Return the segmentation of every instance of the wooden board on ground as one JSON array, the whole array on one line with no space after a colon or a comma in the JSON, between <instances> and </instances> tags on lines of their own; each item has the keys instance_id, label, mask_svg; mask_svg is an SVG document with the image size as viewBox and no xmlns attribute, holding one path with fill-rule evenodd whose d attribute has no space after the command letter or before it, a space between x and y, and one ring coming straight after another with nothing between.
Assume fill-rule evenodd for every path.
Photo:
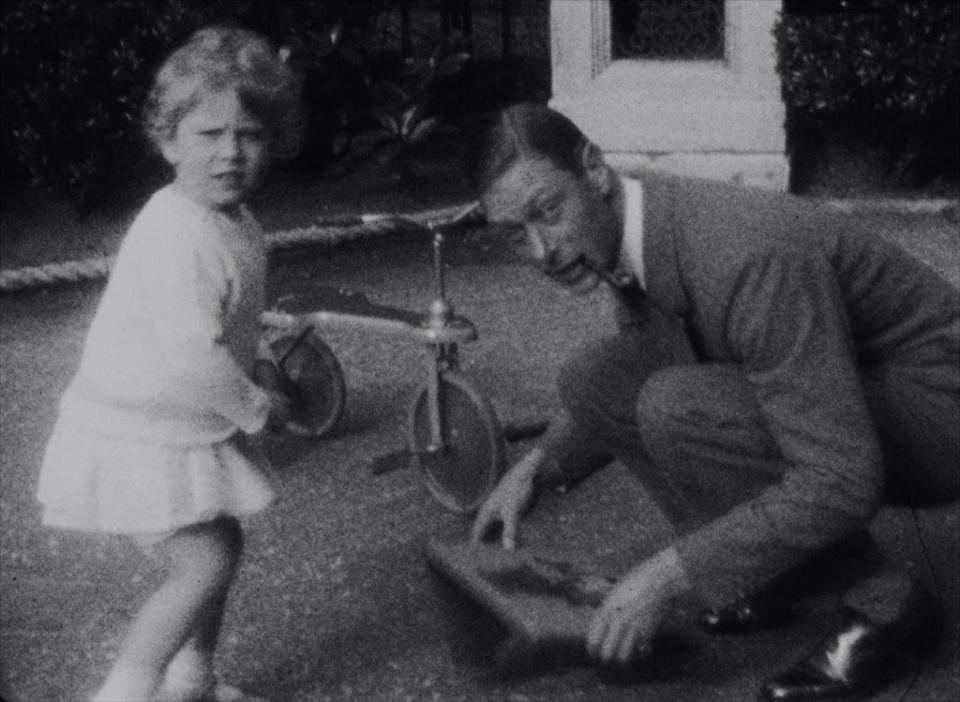
<instances>
[{"instance_id":1,"label":"wooden board on ground","mask_svg":"<svg viewBox=\"0 0 960 702\"><path fill-rule=\"evenodd\" d=\"M534 646L578 644L583 642L593 613L613 584L614 580L569 557L526 549L507 551L496 545L469 543L446 543L431 539L426 546L426 557L432 568L452 582L509 629L512 635Z\"/></svg>"}]
</instances>

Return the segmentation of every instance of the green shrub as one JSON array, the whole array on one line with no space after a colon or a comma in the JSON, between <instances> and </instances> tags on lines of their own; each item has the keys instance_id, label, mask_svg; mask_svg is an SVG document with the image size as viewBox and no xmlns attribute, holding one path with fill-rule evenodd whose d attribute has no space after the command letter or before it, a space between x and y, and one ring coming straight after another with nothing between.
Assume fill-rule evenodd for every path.
<instances>
[{"instance_id":1,"label":"green shrub","mask_svg":"<svg viewBox=\"0 0 960 702\"><path fill-rule=\"evenodd\" d=\"M155 180L162 176L163 165L150 149L140 130L142 107L153 73L169 52L200 27L215 22L231 22L247 26L291 47L305 71L313 71L323 62L330 24L349 3L345 0L314 3L287 1L225 0L166 0L162 2L131 0L8 0L1 11L4 129L2 133L4 187L11 187L10 179L26 175L35 183L67 193L87 212L120 182Z\"/></svg>"},{"instance_id":2,"label":"green shrub","mask_svg":"<svg viewBox=\"0 0 960 702\"><path fill-rule=\"evenodd\" d=\"M381 127L392 141L405 147L425 141L441 118L463 118L498 100L479 80L492 74L487 65L467 72L470 41L438 20L445 11L470 9L468 0L157 0L5 0L0 5L0 22L3 81L2 184L5 192L26 181L68 194L83 212L108 206L123 195L141 196L167 177L165 164L151 150L140 129L142 106L155 70L172 49L201 27L216 22L234 23L258 31L291 50L291 57L305 75L304 96L308 114L303 153L288 168L316 170L348 155L356 137ZM406 34L402 36L398 19L406 13ZM506 7L476 0L476 8ZM533 9L546 13L542 0Z\"/></svg>"},{"instance_id":3,"label":"green shrub","mask_svg":"<svg viewBox=\"0 0 960 702\"><path fill-rule=\"evenodd\" d=\"M893 177L916 184L940 175L956 176L960 150L958 136L960 77L960 3L934 0L787 0L775 33L783 95L788 107L794 143L812 128L843 135L847 139L879 148Z\"/></svg>"}]
</instances>

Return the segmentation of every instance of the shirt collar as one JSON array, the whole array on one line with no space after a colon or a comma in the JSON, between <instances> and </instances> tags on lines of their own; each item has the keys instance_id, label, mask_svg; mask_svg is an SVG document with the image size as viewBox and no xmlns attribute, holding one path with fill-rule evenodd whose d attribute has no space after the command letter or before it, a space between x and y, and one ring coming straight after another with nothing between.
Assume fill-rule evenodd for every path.
<instances>
[{"instance_id":1,"label":"shirt collar","mask_svg":"<svg viewBox=\"0 0 960 702\"><path fill-rule=\"evenodd\" d=\"M641 286L645 288L645 274L643 262L643 189L639 180L627 177L621 178L624 195L624 230L620 253L617 267L618 271L629 272L635 277Z\"/></svg>"}]
</instances>

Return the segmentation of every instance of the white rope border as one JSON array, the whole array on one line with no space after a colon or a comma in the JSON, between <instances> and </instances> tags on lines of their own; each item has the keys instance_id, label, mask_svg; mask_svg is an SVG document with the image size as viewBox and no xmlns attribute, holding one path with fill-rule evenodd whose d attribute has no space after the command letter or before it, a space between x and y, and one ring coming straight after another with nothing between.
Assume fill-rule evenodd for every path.
<instances>
[{"instance_id":1,"label":"white rope border","mask_svg":"<svg viewBox=\"0 0 960 702\"><path fill-rule=\"evenodd\" d=\"M373 214L339 217L309 226L267 233L267 248L271 251L307 245L335 246L341 243L376 236L404 229L405 223L397 217L423 224L438 223L460 219L477 220L477 203L473 202L438 209L400 215L392 214ZM113 255L72 261L52 263L39 266L0 270L0 294L40 287L94 280L107 277L114 260ZM952 208L954 218L958 204L955 200L826 200L822 203L846 212L897 212L911 214L945 213Z\"/></svg>"},{"instance_id":2,"label":"white rope border","mask_svg":"<svg viewBox=\"0 0 960 702\"><path fill-rule=\"evenodd\" d=\"M309 245L335 246L342 243L404 230L410 226L404 220L426 225L442 223L455 220L476 220L477 203L467 203L454 206L408 214L372 214L338 217L312 225L267 233L266 240L268 251L274 251ZM116 256L101 256L72 261L51 263L37 266L0 270L0 294L40 287L95 280L108 277Z\"/></svg>"}]
</instances>

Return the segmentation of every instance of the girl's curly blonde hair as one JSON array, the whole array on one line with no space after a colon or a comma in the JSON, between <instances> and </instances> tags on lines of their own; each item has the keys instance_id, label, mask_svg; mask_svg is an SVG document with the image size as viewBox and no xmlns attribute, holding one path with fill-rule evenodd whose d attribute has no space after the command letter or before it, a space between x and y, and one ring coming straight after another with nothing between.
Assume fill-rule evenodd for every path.
<instances>
[{"instance_id":1,"label":"girl's curly blonde hair","mask_svg":"<svg viewBox=\"0 0 960 702\"><path fill-rule=\"evenodd\" d=\"M272 136L272 154L278 158L290 158L299 151L304 119L300 101L301 77L288 61L289 53L286 49L277 50L267 39L252 31L231 26L213 26L199 30L182 46L173 52L157 72L145 109L145 132L156 148L175 136L178 124L198 103L204 94L230 89L236 90L242 105L265 124Z\"/></svg>"}]
</instances>

